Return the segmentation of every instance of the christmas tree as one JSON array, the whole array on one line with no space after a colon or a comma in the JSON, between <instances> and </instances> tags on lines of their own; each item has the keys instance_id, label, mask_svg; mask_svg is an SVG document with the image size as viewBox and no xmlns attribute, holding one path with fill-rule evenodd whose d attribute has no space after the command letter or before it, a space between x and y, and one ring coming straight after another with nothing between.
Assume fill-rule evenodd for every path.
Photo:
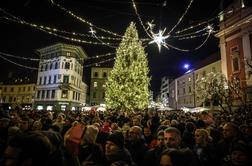
<instances>
[{"instance_id":1,"label":"christmas tree","mask_svg":"<svg viewBox=\"0 0 252 166\"><path fill-rule=\"evenodd\" d=\"M148 106L149 98L149 85L150 79L148 76L149 69L148 67L148 63L144 49L140 40L139 40L137 31L134 23L131 23L127 29L119 46L116 51L116 57L114 66L108 78L108 81L106 86L105 99L108 108L113 109L127 111L132 112L130 111L142 110Z\"/></svg>"}]
</instances>

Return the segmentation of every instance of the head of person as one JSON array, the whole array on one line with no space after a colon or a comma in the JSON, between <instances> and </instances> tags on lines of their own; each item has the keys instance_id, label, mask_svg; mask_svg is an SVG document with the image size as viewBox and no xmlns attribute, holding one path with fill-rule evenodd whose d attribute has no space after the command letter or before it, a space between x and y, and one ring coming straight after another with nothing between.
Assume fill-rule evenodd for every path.
<instances>
[{"instance_id":1,"label":"head of person","mask_svg":"<svg viewBox=\"0 0 252 166\"><path fill-rule=\"evenodd\" d=\"M151 134L151 129L149 127L145 126L143 129L143 133L145 137L147 137L151 136L152 132Z\"/></svg>"},{"instance_id":2,"label":"head of person","mask_svg":"<svg viewBox=\"0 0 252 166\"><path fill-rule=\"evenodd\" d=\"M225 123L223 127L223 138L226 139L232 139L236 137L238 135L239 131L239 127L233 123L229 122L227 123Z\"/></svg>"},{"instance_id":3,"label":"head of person","mask_svg":"<svg viewBox=\"0 0 252 166\"><path fill-rule=\"evenodd\" d=\"M20 134L16 135L9 140L7 147L5 150L4 157L4 165L12 166L23 165L30 166L35 165L40 166L44 166L48 160L52 149L50 148L52 147L50 142L48 138L44 135L40 133L36 132L27 132L29 133Z\"/></svg>"},{"instance_id":4,"label":"head of person","mask_svg":"<svg viewBox=\"0 0 252 166\"><path fill-rule=\"evenodd\" d=\"M195 166L193 163L193 158L194 160L193 153L189 150L183 150L173 149L169 149L167 150L166 150L161 153L159 162L160 166L190 166L194 165Z\"/></svg>"},{"instance_id":5,"label":"head of person","mask_svg":"<svg viewBox=\"0 0 252 166\"><path fill-rule=\"evenodd\" d=\"M138 140L142 138L142 131L141 127L137 126L134 126L130 128L129 133L129 140Z\"/></svg>"},{"instance_id":6,"label":"head of person","mask_svg":"<svg viewBox=\"0 0 252 166\"><path fill-rule=\"evenodd\" d=\"M195 134L195 143L200 145L205 146L209 143L210 139L210 136L207 130L203 129L196 129L194 136Z\"/></svg>"},{"instance_id":7,"label":"head of person","mask_svg":"<svg viewBox=\"0 0 252 166\"><path fill-rule=\"evenodd\" d=\"M88 125L85 130L85 131L84 135L82 139L82 143L90 143L94 144L96 141L97 136L99 132L99 129L94 125Z\"/></svg>"},{"instance_id":8,"label":"head of person","mask_svg":"<svg viewBox=\"0 0 252 166\"><path fill-rule=\"evenodd\" d=\"M166 146L170 148L178 148L180 146L181 142L181 133L177 128L173 127L167 127L169 128L165 129L164 137Z\"/></svg>"},{"instance_id":9,"label":"head of person","mask_svg":"<svg viewBox=\"0 0 252 166\"><path fill-rule=\"evenodd\" d=\"M159 132L158 130L157 137L157 146L161 146L160 147L165 145L165 140L164 142L165 138L164 140L164 133L166 133L162 130L160 130Z\"/></svg>"},{"instance_id":10,"label":"head of person","mask_svg":"<svg viewBox=\"0 0 252 166\"><path fill-rule=\"evenodd\" d=\"M236 143L233 147L231 151L231 162L233 166L245 166L252 165L252 150L250 145L243 143Z\"/></svg>"},{"instance_id":11,"label":"head of person","mask_svg":"<svg viewBox=\"0 0 252 166\"><path fill-rule=\"evenodd\" d=\"M21 117L21 118L19 122L19 127L21 131L27 131L29 128L29 118L27 117Z\"/></svg>"},{"instance_id":12,"label":"head of person","mask_svg":"<svg viewBox=\"0 0 252 166\"><path fill-rule=\"evenodd\" d=\"M33 131L37 130L41 130L43 126L42 125L41 121L39 120L35 121L34 122L32 125L32 129Z\"/></svg>"},{"instance_id":13,"label":"head of person","mask_svg":"<svg viewBox=\"0 0 252 166\"><path fill-rule=\"evenodd\" d=\"M116 131L114 132L108 136L106 141L105 148L105 156L108 157L117 153L119 150L124 148L124 138L123 133L119 131Z\"/></svg>"}]
</instances>

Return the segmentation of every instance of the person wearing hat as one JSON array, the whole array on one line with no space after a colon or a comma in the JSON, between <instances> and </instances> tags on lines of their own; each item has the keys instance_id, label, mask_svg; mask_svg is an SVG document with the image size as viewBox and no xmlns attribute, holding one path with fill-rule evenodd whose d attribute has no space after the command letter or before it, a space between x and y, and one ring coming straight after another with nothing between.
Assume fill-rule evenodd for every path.
<instances>
[{"instance_id":1,"label":"person wearing hat","mask_svg":"<svg viewBox=\"0 0 252 166\"><path fill-rule=\"evenodd\" d=\"M123 162L129 165L130 166L135 165L132 159L131 155L128 150L124 147L124 138L123 133L119 131L115 131L107 137L105 148L105 165L111 165L112 163L119 162Z\"/></svg>"}]
</instances>

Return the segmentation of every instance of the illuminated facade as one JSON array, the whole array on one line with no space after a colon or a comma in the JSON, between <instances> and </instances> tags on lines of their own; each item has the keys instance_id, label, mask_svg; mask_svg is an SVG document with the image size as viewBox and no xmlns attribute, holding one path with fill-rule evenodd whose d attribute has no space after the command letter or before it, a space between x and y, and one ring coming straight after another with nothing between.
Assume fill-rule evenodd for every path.
<instances>
[{"instance_id":1,"label":"illuminated facade","mask_svg":"<svg viewBox=\"0 0 252 166\"><path fill-rule=\"evenodd\" d=\"M220 48L221 52L222 72L228 80L232 80L234 78L238 79L242 88L244 89L244 97L247 102L252 102L252 12L251 1L237 0L228 6L223 13L227 13L220 16L220 31L216 35L219 39ZM248 1L250 3L250 7L249 5ZM226 12L231 11L233 12Z\"/></svg>"},{"instance_id":2,"label":"illuminated facade","mask_svg":"<svg viewBox=\"0 0 252 166\"><path fill-rule=\"evenodd\" d=\"M82 81L83 73L83 67L84 59L88 57L81 47L65 44L60 43L36 50L40 53L40 59L38 75L37 80L37 89L35 99L35 109L42 110L80 110L82 106L86 103L86 97L87 85Z\"/></svg>"},{"instance_id":3,"label":"illuminated facade","mask_svg":"<svg viewBox=\"0 0 252 166\"><path fill-rule=\"evenodd\" d=\"M30 84L26 84L19 83L15 84L1 84L0 87L0 101L1 105L4 105L9 106L14 109L14 108L23 109L32 109L32 105L34 101L35 92L36 88L35 89L36 85L31 83Z\"/></svg>"},{"instance_id":4,"label":"illuminated facade","mask_svg":"<svg viewBox=\"0 0 252 166\"><path fill-rule=\"evenodd\" d=\"M91 70L91 75L90 92L90 105L96 105L103 104L105 103L104 99L105 95L105 91L106 83L108 79L108 77L112 68L104 67L92 67Z\"/></svg>"}]
</instances>

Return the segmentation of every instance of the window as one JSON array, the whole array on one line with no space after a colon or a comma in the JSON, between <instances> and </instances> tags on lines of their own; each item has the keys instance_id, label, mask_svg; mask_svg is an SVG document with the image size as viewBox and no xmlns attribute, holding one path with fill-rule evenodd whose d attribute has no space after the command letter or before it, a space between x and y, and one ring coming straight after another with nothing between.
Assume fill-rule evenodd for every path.
<instances>
[{"instance_id":1,"label":"window","mask_svg":"<svg viewBox=\"0 0 252 166\"><path fill-rule=\"evenodd\" d=\"M104 91L102 97L104 100L105 96L105 92Z\"/></svg>"},{"instance_id":2,"label":"window","mask_svg":"<svg viewBox=\"0 0 252 166\"><path fill-rule=\"evenodd\" d=\"M189 93L191 93L191 86L189 86Z\"/></svg>"},{"instance_id":3,"label":"window","mask_svg":"<svg viewBox=\"0 0 252 166\"><path fill-rule=\"evenodd\" d=\"M239 60L236 56L234 59L233 57L233 70L234 72L239 71Z\"/></svg>"},{"instance_id":4,"label":"window","mask_svg":"<svg viewBox=\"0 0 252 166\"><path fill-rule=\"evenodd\" d=\"M94 87L97 87L98 86L96 81L95 83L94 81Z\"/></svg>"},{"instance_id":5,"label":"window","mask_svg":"<svg viewBox=\"0 0 252 166\"><path fill-rule=\"evenodd\" d=\"M45 85L47 81L47 77L45 75L43 84Z\"/></svg>"},{"instance_id":6,"label":"window","mask_svg":"<svg viewBox=\"0 0 252 166\"><path fill-rule=\"evenodd\" d=\"M23 87L23 92L25 92L26 88L27 87Z\"/></svg>"},{"instance_id":7,"label":"window","mask_svg":"<svg viewBox=\"0 0 252 166\"><path fill-rule=\"evenodd\" d=\"M46 95L47 100L50 96L50 90L47 90Z\"/></svg>"},{"instance_id":8,"label":"window","mask_svg":"<svg viewBox=\"0 0 252 166\"><path fill-rule=\"evenodd\" d=\"M240 69L240 61L239 54L239 50L238 46L231 48L231 49L230 53L231 51L232 62L233 72L238 72Z\"/></svg>"},{"instance_id":9,"label":"window","mask_svg":"<svg viewBox=\"0 0 252 166\"><path fill-rule=\"evenodd\" d=\"M48 64L46 64L45 67L45 71L49 70L48 69Z\"/></svg>"},{"instance_id":10,"label":"window","mask_svg":"<svg viewBox=\"0 0 252 166\"><path fill-rule=\"evenodd\" d=\"M185 88L183 88L183 94L185 94Z\"/></svg>"},{"instance_id":11,"label":"window","mask_svg":"<svg viewBox=\"0 0 252 166\"><path fill-rule=\"evenodd\" d=\"M69 62L65 62L65 69L70 69L70 63Z\"/></svg>"},{"instance_id":12,"label":"window","mask_svg":"<svg viewBox=\"0 0 252 166\"><path fill-rule=\"evenodd\" d=\"M49 76L48 84L51 84L51 76Z\"/></svg>"},{"instance_id":13,"label":"window","mask_svg":"<svg viewBox=\"0 0 252 166\"><path fill-rule=\"evenodd\" d=\"M5 87L4 90L4 92L7 92L7 87Z\"/></svg>"},{"instance_id":14,"label":"window","mask_svg":"<svg viewBox=\"0 0 252 166\"><path fill-rule=\"evenodd\" d=\"M18 92L21 92L21 87L19 87L18 90Z\"/></svg>"},{"instance_id":15,"label":"window","mask_svg":"<svg viewBox=\"0 0 252 166\"><path fill-rule=\"evenodd\" d=\"M53 83L56 83L57 77L57 75L54 75L54 78Z\"/></svg>"},{"instance_id":16,"label":"window","mask_svg":"<svg viewBox=\"0 0 252 166\"><path fill-rule=\"evenodd\" d=\"M51 98L54 99L55 97L55 90L52 90L51 94Z\"/></svg>"},{"instance_id":17,"label":"window","mask_svg":"<svg viewBox=\"0 0 252 166\"><path fill-rule=\"evenodd\" d=\"M103 72L103 78L106 78L107 77L107 73L105 72Z\"/></svg>"},{"instance_id":18,"label":"window","mask_svg":"<svg viewBox=\"0 0 252 166\"><path fill-rule=\"evenodd\" d=\"M50 63L50 71L53 67L53 63Z\"/></svg>"},{"instance_id":19,"label":"window","mask_svg":"<svg viewBox=\"0 0 252 166\"><path fill-rule=\"evenodd\" d=\"M68 90L62 90L62 96L60 97L64 98L68 98Z\"/></svg>"},{"instance_id":20,"label":"window","mask_svg":"<svg viewBox=\"0 0 252 166\"><path fill-rule=\"evenodd\" d=\"M94 72L94 77L98 77L98 72Z\"/></svg>"},{"instance_id":21,"label":"window","mask_svg":"<svg viewBox=\"0 0 252 166\"><path fill-rule=\"evenodd\" d=\"M72 98L74 101L75 97L75 91L73 91L73 95Z\"/></svg>"},{"instance_id":22,"label":"window","mask_svg":"<svg viewBox=\"0 0 252 166\"><path fill-rule=\"evenodd\" d=\"M189 77L188 79L189 83L191 81L191 77Z\"/></svg>"},{"instance_id":23,"label":"window","mask_svg":"<svg viewBox=\"0 0 252 166\"><path fill-rule=\"evenodd\" d=\"M45 90L42 90L42 94L41 98L44 99L45 97Z\"/></svg>"},{"instance_id":24,"label":"window","mask_svg":"<svg viewBox=\"0 0 252 166\"><path fill-rule=\"evenodd\" d=\"M58 64L59 63L55 62L54 67L54 69L57 69L58 68Z\"/></svg>"},{"instance_id":25,"label":"window","mask_svg":"<svg viewBox=\"0 0 252 166\"><path fill-rule=\"evenodd\" d=\"M11 86L11 92L15 91L14 90L13 86L12 88Z\"/></svg>"},{"instance_id":26,"label":"window","mask_svg":"<svg viewBox=\"0 0 252 166\"><path fill-rule=\"evenodd\" d=\"M63 77L63 83L69 83L69 76L65 75Z\"/></svg>"},{"instance_id":27,"label":"window","mask_svg":"<svg viewBox=\"0 0 252 166\"><path fill-rule=\"evenodd\" d=\"M38 90L37 95L37 99L41 98L40 97L41 92L42 91Z\"/></svg>"},{"instance_id":28,"label":"window","mask_svg":"<svg viewBox=\"0 0 252 166\"><path fill-rule=\"evenodd\" d=\"M39 85L43 84L42 83L42 77L40 77L39 80Z\"/></svg>"},{"instance_id":29,"label":"window","mask_svg":"<svg viewBox=\"0 0 252 166\"><path fill-rule=\"evenodd\" d=\"M29 85L28 90L29 91L31 91L31 87Z\"/></svg>"}]
</instances>

